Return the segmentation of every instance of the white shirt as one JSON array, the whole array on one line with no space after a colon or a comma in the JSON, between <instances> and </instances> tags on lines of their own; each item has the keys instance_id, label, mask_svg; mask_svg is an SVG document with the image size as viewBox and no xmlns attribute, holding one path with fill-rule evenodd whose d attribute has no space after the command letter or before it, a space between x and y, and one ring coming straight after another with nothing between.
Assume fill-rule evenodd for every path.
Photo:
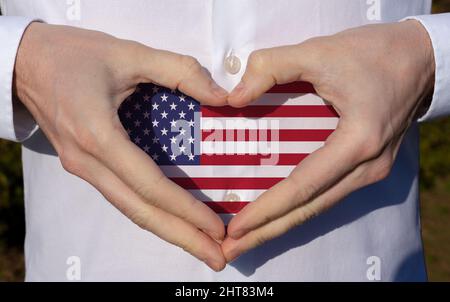
<instances>
[{"instance_id":1,"label":"white shirt","mask_svg":"<svg viewBox=\"0 0 450 302\"><path fill-rule=\"evenodd\" d=\"M432 2L428 0L367 1L363 0L294 0L272 1L267 0L187 1L170 0L160 1L132 0L125 1L87 0L75 1L53 0L0 0L3 15L16 17L0 17L0 137L23 142L23 157L26 221L26 280L31 281L55 280L67 282L70 269L79 261L82 281L102 280L179 281L363 281L377 279L378 272L382 281L426 280L418 205L418 125L414 123L406 136L390 175L386 180L353 193L333 209L280 237L242 256L218 274L180 249L139 228L113 207L91 185L64 171L55 152L41 131L35 131L35 125L26 110L11 98L12 74L16 52L23 31L32 20L39 19L52 24L64 24L103 31L121 38L132 39L150 46L195 56L219 84L230 90L238 82L243 73L248 55L256 49L300 42L310 37L335 33L345 29L369 23L394 22L409 16L428 14ZM427 29L432 39L436 60L436 81L432 105L422 120L427 120L450 113L450 14L416 17ZM242 68L235 76L224 70L223 59L232 52L242 61Z\"/></svg>"}]
</instances>

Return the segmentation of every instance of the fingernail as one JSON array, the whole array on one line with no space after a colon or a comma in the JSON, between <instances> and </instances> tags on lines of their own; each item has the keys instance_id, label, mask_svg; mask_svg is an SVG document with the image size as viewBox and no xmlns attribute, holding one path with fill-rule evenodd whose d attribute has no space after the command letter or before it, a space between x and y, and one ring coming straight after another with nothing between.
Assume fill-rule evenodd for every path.
<instances>
[{"instance_id":1,"label":"fingernail","mask_svg":"<svg viewBox=\"0 0 450 302\"><path fill-rule=\"evenodd\" d=\"M217 97L222 98L226 97L228 94L228 92L223 88L218 85L214 82L212 82L211 87L211 88L213 92Z\"/></svg>"},{"instance_id":2,"label":"fingernail","mask_svg":"<svg viewBox=\"0 0 450 302\"><path fill-rule=\"evenodd\" d=\"M224 264L223 261L221 261L214 259L207 259L205 262L209 267L216 271L219 271L223 269L224 268Z\"/></svg>"},{"instance_id":3,"label":"fingernail","mask_svg":"<svg viewBox=\"0 0 450 302\"><path fill-rule=\"evenodd\" d=\"M245 86L244 82L241 81L232 91L229 96L229 98L236 98L240 96L244 91L245 90Z\"/></svg>"}]
</instances>

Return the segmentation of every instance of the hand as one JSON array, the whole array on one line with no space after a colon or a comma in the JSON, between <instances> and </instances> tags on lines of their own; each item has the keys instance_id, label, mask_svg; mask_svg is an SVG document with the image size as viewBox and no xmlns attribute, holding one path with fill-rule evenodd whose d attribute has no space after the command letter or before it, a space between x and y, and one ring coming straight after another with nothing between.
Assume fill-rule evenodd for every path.
<instances>
[{"instance_id":1,"label":"hand","mask_svg":"<svg viewBox=\"0 0 450 302\"><path fill-rule=\"evenodd\" d=\"M222 270L226 263L219 244L225 233L223 222L211 209L165 177L154 162L142 151L130 141L120 122L117 111L122 101L132 94L139 83L149 82L180 90L206 104L217 105L226 103L227 92L214 83L197 61L191 57L150 48L138 43L117 39L103 33L67 27L33 23L27 29L20 46L15 67L15 90L18 97L32 114L56 150L65 169L87 181L99 190L110 202L135 223L165 240L182 248L204 262L215 270Z\"/></svg>"},{"instance_id":2,"label":"hand","mask_svg":"<svg viewBox=\"0 0 450 302\"><path fill-rule=\"evenodd\" d=\"M403 137L414 118L424 98L431 92L434 80L434 60L432 47L427 32L417 21L406 21L394 24L370 25L345 31L331 36L314 38L297 45L258 50L250 56L246 71L241 82L230 95L228 101L232 106L241 107L253 101L275 84L282 84L299 80L311 82L320 96L331 103L340 116L338 127L322 147L299 164L287 178L260 196L257 200L246 207L230 221L228 228L228 236L222 246L225 257L230 261L246 251L286 232L290 229L321 213L355 190L383 179L389 174Z\"/></svg>"}]
</instances>

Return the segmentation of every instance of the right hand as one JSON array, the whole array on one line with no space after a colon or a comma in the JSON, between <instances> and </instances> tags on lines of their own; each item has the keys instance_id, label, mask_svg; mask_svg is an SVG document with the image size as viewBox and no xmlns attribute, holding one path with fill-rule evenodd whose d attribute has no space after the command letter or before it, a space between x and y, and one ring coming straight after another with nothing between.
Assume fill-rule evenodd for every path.
<instances>
[{"instance_id":1,"label":"right hand","mask_svg":"<svg viewBox=\"0 0 450 302\"><path fill-rule=\"evenodd\" d=\"M226 263L220 245L225 233L224 223L211 209L165 177L148 155L131 142L119 119L117 111L122 101L134 92L138 84L148 82L179 90L204 104L222 105L226 103L227 93L215 83L195 59L191 57L150 48L136 42L118 39L103 33L63 26L32 23L25 32L17 55L14 88L17 96L31 113L58 153L63 167L69 172L82 178L99 190L105 198L136 224L165 240L182 248L204 262L216 271L222 270Z\"/></svg>"}]
</instances>

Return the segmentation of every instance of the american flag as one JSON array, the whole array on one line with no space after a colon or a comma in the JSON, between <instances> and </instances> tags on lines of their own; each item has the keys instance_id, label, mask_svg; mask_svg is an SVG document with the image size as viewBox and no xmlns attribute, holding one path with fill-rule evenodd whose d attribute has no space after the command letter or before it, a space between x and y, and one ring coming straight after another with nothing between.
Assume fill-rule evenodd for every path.
<instances>
[{"instance_id":1,"label":"american flag","mask_svg":"<svg viewBox=\"0 0 450 302\"><path fill-rule=\"evenodd\" d=\"M142 84L138 86L136 92L124 101L119 109L119 116L132 141L150 156L170 179L193 194L198 199L206 203L227 222L235 214L265 191L290 174L293 168L309 154L321 147L327 138L337 126L338 116L334 109L316 94L311 84L302 82L275 86L254 103L245 108L217 107L201 106L196 100L177 91L152 84Z\"/></svg>"}]
</instances>

